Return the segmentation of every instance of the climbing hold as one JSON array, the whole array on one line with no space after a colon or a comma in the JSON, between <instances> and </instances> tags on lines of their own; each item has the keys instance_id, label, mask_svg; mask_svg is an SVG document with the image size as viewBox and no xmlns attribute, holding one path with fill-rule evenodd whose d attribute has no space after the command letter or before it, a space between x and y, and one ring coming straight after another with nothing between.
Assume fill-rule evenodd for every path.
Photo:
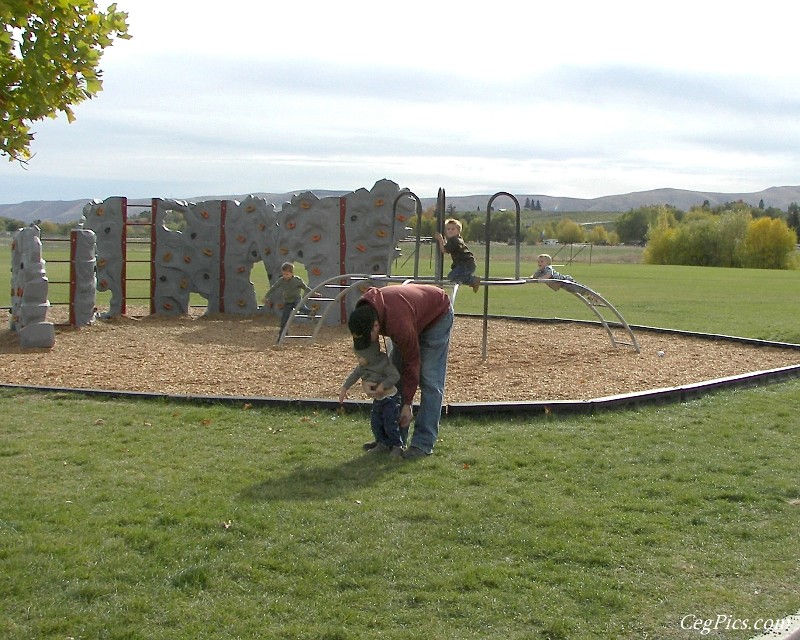
<instances>
[{"instance_id":1,"label":"climbing hold","mask_svg":"<svg viewBox=\"0 0 800 640\"><path fill-rule=\"evenodd\" d=\"M163 254L162 259L164 262L170 262L172 258L173 257L171 252L165 252L167 253Z\"/></svg>"}]
</instances>

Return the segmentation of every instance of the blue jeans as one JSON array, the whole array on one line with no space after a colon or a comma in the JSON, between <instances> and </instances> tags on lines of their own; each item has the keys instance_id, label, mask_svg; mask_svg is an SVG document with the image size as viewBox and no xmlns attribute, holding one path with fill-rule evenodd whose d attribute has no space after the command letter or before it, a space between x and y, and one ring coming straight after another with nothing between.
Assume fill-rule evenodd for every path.
<instances>
[{"instance_id":1,"label":"blue jeans","mask_svg":"<svg viewBox=\"0 0 800 640\"><path fill-rule=\"evenodd\" d=\"M448 281L464 284L472 285L476 268L476 265L459 265L450 271L447 277Z\"/></svg>"},{"instance_id":2,"label":"blue jeans","mask_svg":"<svg viewBox=\"0 0 800 640\"><path fill-rule=\"evenodd\" d=\"M444 394L449 344L454 318L452 303L449 310L438 320L419 336L420 352L420 402L414 422L414 428L410 445L432 454L438 435ZM400 351L394 348L392 355L395 365L402 371Z\"/></svg>"},{"instance_id":3,"label":"blue jeans","mask_svg":"<svg viewBox=\"0 0 800 640\"><path fill-rule=\"evenodd\" d=\"M282 311L279 332L279 337L282 332L285 326L293 309L296 307L300 300L296 300L291 302L285 302ZM300 309L300 313L310 314L311 310L305 305Z\"/></svg>"},{"instance_id":4,"label":"blue jeans","mask_svg":"<svg viewBox=\"0 0 800 640\"><path fill-rule=\"evenodd\" d=\"M398 422L400 411L400 398L398 394L380 399L373 400L370 416L371 429L376 442L383 444L389 447L403 446L404 443L402 439Z\"/></svg>"}]
</instances>

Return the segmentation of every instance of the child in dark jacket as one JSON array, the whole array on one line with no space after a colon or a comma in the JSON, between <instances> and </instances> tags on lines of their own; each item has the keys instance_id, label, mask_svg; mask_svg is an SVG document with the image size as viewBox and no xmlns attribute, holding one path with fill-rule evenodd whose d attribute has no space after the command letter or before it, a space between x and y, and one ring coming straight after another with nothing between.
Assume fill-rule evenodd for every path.
<instances>
[{"instance_id":1,"label":"child in dark jacket","mask_svg":"<svg viewBox=\"0 0 800 640\"><path fill-rule=\"evenodd\" d=\"M439 233L434 234L442 252L451 256L452 261L451 270L447 277L450 281L470 285L475 293L479 290L480 280L475 274L476 264L474 257L461 236L462 226L459 220L451 218L445 221L445 238Z\"/></svg>"}]
</instances>

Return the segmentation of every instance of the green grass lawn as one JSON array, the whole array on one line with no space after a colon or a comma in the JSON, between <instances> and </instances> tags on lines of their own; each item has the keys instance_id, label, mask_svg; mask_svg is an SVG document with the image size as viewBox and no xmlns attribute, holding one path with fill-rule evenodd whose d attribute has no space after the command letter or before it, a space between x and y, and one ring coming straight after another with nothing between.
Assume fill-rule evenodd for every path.
<instances>
[{"instance_id":1,"label":"green grass lawn","mask_svg":"<svg viewBox=\"0 0 800 640\"><path fill-rule=\"evenodd\" d=\"M797 455L800 446L800 379L760 388L720 392L685 403L573 416L454 418L444 420L434 457L408 462L363 455L359 446L369 438L368 415L90 398L0 389L0 637L15 639L113 638L442 639L702 638L745 639L758 634L752 629L690 630L686 621L778 619L800 610L797 586L800 513ZM800 342L800 272L711 269L577 261L561 269L608 298L631 323ZM490 288L490 311L514 315L574 317L583 311L572 295L534 285ZM464 289L457 298L458 311L481 310L484 296ZM491 276L508 277L515 267L498 252Z\"/></svg>"},{"instance_id":2,"label":"green grass lawn","mask_svg":"<svg viewBox=\"0 0 800 640\"><path fill-rule=\"evenodd\" d=\"M411 462L365 456L359 448L368 435L367 415L124 401L0 391L0 602L0 634L6 638L520 638L695 638L700 633L680 628L682 617L780 618L800 609L797 587L800 508L796 453L799 447L800 380L748 391L727 391L684 404L573 417L445 420L435 456ZM755 633L716 632L710 638L749 638Z\"/></svg>"}]
</instances>

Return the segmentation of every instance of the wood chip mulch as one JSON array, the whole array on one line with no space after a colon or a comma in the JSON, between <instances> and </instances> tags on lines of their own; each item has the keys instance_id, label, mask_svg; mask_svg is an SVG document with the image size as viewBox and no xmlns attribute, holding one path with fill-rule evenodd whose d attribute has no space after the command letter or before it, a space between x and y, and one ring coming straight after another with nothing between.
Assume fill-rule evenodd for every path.
<instances>
[{"instance_id":1,"label":"wood chip mulch","mask_svg":"<svg viewBox=\"0 0 800 640\"><path fill-rule=\"evenodd\" d=\"M214 316L167 318L152 316L100 320L81 329L58 325L53 349L20 349L16 333L8 329L0 331L0 382L20 385L133 391L183 395L335 399L343 381L355 363L346 327L325 328L314 344L299 339L276 348L277 318L260 315L251 317ZM603 327L566 323L526 323L509 320L489 320L487 337L488 357L483 362L483 321L479 318L456 317L449 356L446 403L582 400L675 386L800 364L800 350L753 345L637 330L640 354L627 347L613 347ZM350 393L350 399L365 399L356 386Z\"/></svg>"}]
</instances>

